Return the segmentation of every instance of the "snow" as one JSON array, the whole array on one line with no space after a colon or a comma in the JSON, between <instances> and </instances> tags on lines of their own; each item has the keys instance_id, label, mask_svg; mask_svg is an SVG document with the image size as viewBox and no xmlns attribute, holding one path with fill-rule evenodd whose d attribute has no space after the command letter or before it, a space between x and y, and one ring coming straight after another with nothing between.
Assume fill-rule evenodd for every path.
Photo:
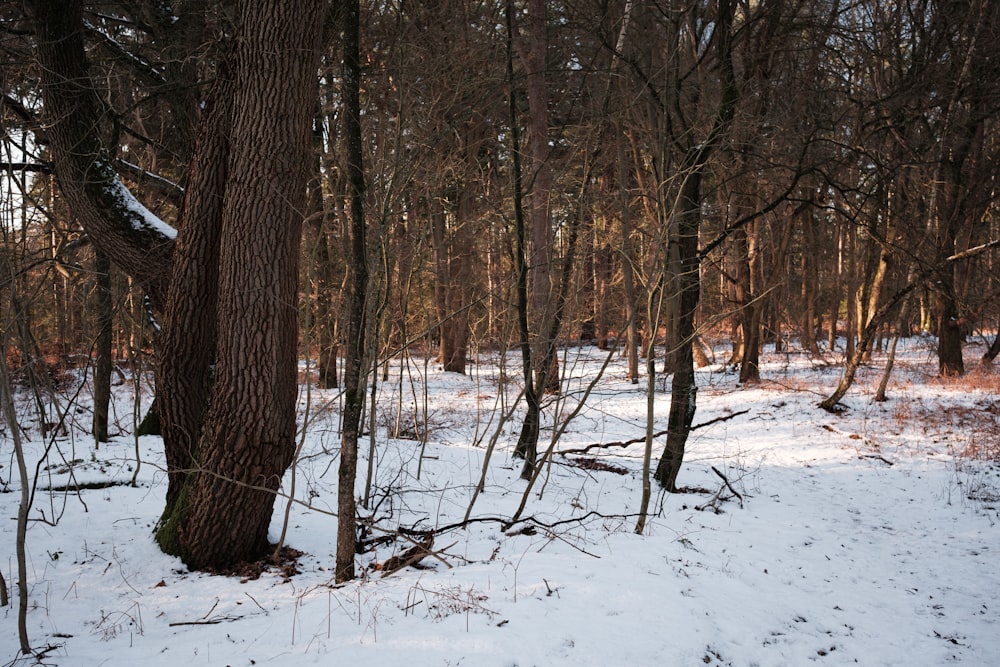
<instances>
[{"instance_id":1,"label":"snow","mask_svg":"<svg viewBox=\"0 0 1000 667\"><path fill-rule=\"evenodd\" d=\"M30 602L27 631L50 665L484 665L885 665L1000 664L1000 633L997 628L1000 483L1000 376L987 369L960 381L938 381L926 338L901 344L888 403L871 403L884 360L862 369L840 415L815 407L840 379L835 355L766 354L760 386L738 387L736 374L719 365L699 371L698 424L748 410L693 432L678 483L701 492L654 496L646 535L633 534L641 492L642 443L555 458L530 493L522 522L503 528L522 500L520 462L511 458L518 422L505 423L469 526L436 535L440 558L384 576L368 567L412 546L403 539L358 557L360 579L333 586L338 392L311 389L310 423L296 481L297 496L311 506L293 505L287 543L305 553L290 579L276 570L250 581L193 572L157 550L150 533L162 507L165 482L159 439L139 438L139 484L64 493L41 490L69 482L69 460L76 482L129 481L135 469L134 440L127 432L97 450L79 430L57 441L42 468L31 516L59 523L32 522L28 535ZM398 362L380 389L372 513L382 529L443 527L462 521L498 419L491 413L502 386L511 401L519 389L513 355L501 375L496 356L484 355L468 377L428 370L418 358L401 372ZM615 358L556 447L557 451L636 438L644 432L645 395L627 380L623 360ZM566 415L603 363L603 353L587 347L567 350ZM19 494L9 440L2 440L2 516L15 517ZM421 463L419 441L388 437L398 422L411 431L426 387L430 433ZM0 656L17 654L16 593L1 612ZM9 585L15 582L13 520L1 527L8 554L1 567ZM37 460L43 449L26 400L21 413L30 430L29 455ZM670 395L658 393L654 430L664 430ZM569 464L584 457L627 470L626 474ZM116 413L131 421L131 398L123 393L116 398ZM285 501L278 499L271 534L280 535ZM357 489L364 491L368 446L365 442ZM743 496L733 497L713 467ZM81 429L90 417L75 412Z\"/></svg>"},{"instance_id":2,"label":"snow","mask_svg":"<svg viewBox=\"0 0 1000 667\"><path fill-rule=\"evenodd\" d=\"M99 160L96 164L96 168L106 174L108 179L102 188L108 197L116 201L118 205L127 210L134 229L140 232L152 232L172 240L176 239L177 230L165 222L146 207L135 197L122 181L115 170L105 160Z\"/></svg>"},{"instance_id":3,"label":"snow","mask_svg":"<svg viewBox=\"0 0 1000 667\"><path fill-rule=\"evenodd\" d=\"M171 240L176 239L177 230L158 217L142 204L117 177L112 183L109 194L118 199L131 214L133 226L140 231L153 231Z\"/></svg>"}]
</instances>

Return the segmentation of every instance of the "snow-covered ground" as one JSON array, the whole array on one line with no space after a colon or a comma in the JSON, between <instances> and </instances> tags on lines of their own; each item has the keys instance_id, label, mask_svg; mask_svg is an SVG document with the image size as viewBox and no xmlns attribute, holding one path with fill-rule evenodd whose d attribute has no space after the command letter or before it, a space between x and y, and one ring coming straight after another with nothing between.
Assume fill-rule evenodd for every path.
<instances>
[{"instance_id":1,"label":"snow-covered ground","mask_svg":"<svg viewBox=\"0 0 1000 667\"><path fill-rule=\"evenodd\" d=\"M136 442L128 433L97 449L79 431L55 442L40 470L32 515L28 537L31 641L48 665L378 665L544 666L549 665L887 665L1000 664L1000 394L1000 374L973 369L969 378L948 383L934 378L935 360L926 339L905 340L886 403L871 402L884 359L863 370L838 415L814 407L837 384L839 366L800 354L765 355L760 386L741 388L722 365L700 370L696 425L718 420L693 432L679 483L692 493L654 496L645 535L634 534L641 493L642 443L556 456L528 495L520 523L503 526L521 504L526 485L510 452L519 427L516 418L503 424L468 526L439 532L433 545L439 556L383 577L372 566L412 546L402 538L359 556L360 579L342 586L333 586L338 405L335 391L311 390L308 436L297 470L296 496L286 542L304 553L293 577L274 570L253 581L189 572L178 560L160 553L150 537L166 490L159 439L140 439L138 488L122 485L68 492L44 489L88 482L129 482L136 467ZM519 389L515 360L505 371L487 355L468 377L444 374L416 359L402 372L395 364L380 393L369 506L379 528L443 528L463 521L503 408L498 391L511 402ZM642 387L627 383L621 359L615 358L559 441L557 451L635 439L644 433L646 401ZM14 540L19 485L7 425L3 423L0 464L3 559L0 566L10 588L16 580ZM587 347L568 350L564 416L571 412L602 366L603 354ZM19 665L17 637L16 589L1 614L0 658ZM31 436L28 455L36 462L44 448L26 402L22 411ZM669 394L658 392L654 430L665 430ZM418 440L388 436L423 431L425 399L429 431L425 449ZM369 469L366 440L357 487L364 494ZM279 498L271 531L275 539L281 532L285 501ZM124 392L115 407L126 423L133 411ZM547 446L556 406L550 406L542 446ZM969 348L970 367L983 349ZM664 441L656 439L654 465Z\"/></svg>"}]
</instances>

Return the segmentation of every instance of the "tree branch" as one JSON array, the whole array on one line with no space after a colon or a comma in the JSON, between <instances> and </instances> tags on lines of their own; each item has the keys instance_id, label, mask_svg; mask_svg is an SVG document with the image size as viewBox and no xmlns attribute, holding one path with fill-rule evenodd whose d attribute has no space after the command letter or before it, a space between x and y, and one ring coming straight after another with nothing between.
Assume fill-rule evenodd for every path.
<instances>
[{"instance_id":1,"label":"tree branch","mask_svg":"<svg viewBox=\"0 0 1000 667\"><path fill-rule=\"evenodd\" d=\"M83 42L83 25L81 3L77 0L33 0L29 3L37 37L37 56L41 66L44 110L54 161L58 166L57 179L71 209L100 249L142 286L155 309L160 310L165 302L168 274L176 232L141 205L124 185L115 170L99 134L102 121L100 101L94 88Z\"/></svg>"}]
</instances>

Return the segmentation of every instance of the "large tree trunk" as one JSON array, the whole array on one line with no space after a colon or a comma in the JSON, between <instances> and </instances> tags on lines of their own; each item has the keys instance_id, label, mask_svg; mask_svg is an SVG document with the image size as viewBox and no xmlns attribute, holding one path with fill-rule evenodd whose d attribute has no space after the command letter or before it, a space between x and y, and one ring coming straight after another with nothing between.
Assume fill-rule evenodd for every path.
<instances>
[{"instance_id":1,"label":"large tree trunk","mask_svg":"<svg viewBox=\"0 0 1000 667\"><path fill-rule=\"evenodd\" d=\"M238 4L238 39L235 46L235 80L242 82L233 95L230 170L223 207L219 260L218 343L209 410L198 443L198 469L189 477L161 531L161 545L171 545L191 568L223 567L260 556L268 545L267 532L277 489L294 453L297 333L297 264L308 173L309 126L315 93L321 2L246 1Z\"/></svg>"},{"instance_id":2,"label":"large tree trunk","mask_svg":"<svg viewBox=\"0 0 1000 667\"><path fill-rule=\"evenodd\" d=\"M166 504L157 538L165 551L176 552L176 529L162 530L174 514L175 507L190 472L197 467L197 447L212 381L211 370L216 354L219 257L225 189L228 175L233 86L228 68L224 63L219 69L217 82L206 106L185 193L182 211L187 221L179 233L174 261L171 268L170 287L158 345L157 396L156 409L163 438L168 477Z\"/></svg>"},{"instance_id":3,"label":"large tree trunk","mask_svg":"<svg viewBox=\"0 0 1000 667\"><path fill-rule=\"evenodd\" d=\"M953 281L946 279L938 282L938 289L935 293L935 309L937 317L937 323L939 375L943 377L955 377L963 375L965 371L962 348L964 339L956 300L953 293Z\"/></svg>"}]
</instances>

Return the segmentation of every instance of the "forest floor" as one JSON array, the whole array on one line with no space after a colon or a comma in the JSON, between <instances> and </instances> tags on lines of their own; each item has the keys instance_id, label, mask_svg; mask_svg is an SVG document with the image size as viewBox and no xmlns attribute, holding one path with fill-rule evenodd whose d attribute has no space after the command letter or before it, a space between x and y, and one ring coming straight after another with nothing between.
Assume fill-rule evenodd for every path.
<instances>
[{"instance_id":1,"label":"forest floor","mask_svg":"<svg viewBox=\"0 0 1000 667\"><path fill-rule=\"evenodd\" d=\"M159 438L132 438L130 425L97 449L85 434L90 415L84 397L69 412L69 434L44 441L27 395L20 409L35 492L27 538L30 640L46 665L224 665L481 666L892 665L1000 665L1000 371L976 368L983 346L968 346L969 375L953 382L937 379L932 339L903 340L886 403L872 401L885 358L863 369L838 415L815 407L840 379L839 355L765 354L759 385L740 387L734 371L720 364L698 371L698 411L679 483L690 492L670 495L654 490L645 535L634 534L640 499L644 445L584 448L637 439L645 433L645 384L630 385L617 355L597 380L605 355L591 346L566 350L563 402L549 405L541 448L590 387L586 403L566 426L552 461L527 495L511 452L519 426L516 418L497 426L520 387L516 360L483 355L467 377L442 373L420 359L389 366L388 382L380 384L370 482L367 434L357 482L383 543L358 557L360 578L343 586L333 585L339 399L337 390L302 390L300 422L310 407L299 464L285 543L302 553L294 567L272 567L256 578L198 574L158 551L150 534L162 508L166 484ZM0 664L36 664L34 658L18 658L15 527L20 488L8 425L0 422L0 563L13 603L0 610ZM438 530L429 556L397 571L376 570L420 540L395 534L396 529ZM114 406L120 424L133 424L133 400L125 384ZM670 395L660 390L656 395L654 431L664 431ZM485 471L485 488L469 509L492 437L497 444ZM286 501L278 498L271 537L281 535ZM507 526L524 499L523 521ZM664 443L654 442L654 465Z\"/></svg>"}]
</instances>

